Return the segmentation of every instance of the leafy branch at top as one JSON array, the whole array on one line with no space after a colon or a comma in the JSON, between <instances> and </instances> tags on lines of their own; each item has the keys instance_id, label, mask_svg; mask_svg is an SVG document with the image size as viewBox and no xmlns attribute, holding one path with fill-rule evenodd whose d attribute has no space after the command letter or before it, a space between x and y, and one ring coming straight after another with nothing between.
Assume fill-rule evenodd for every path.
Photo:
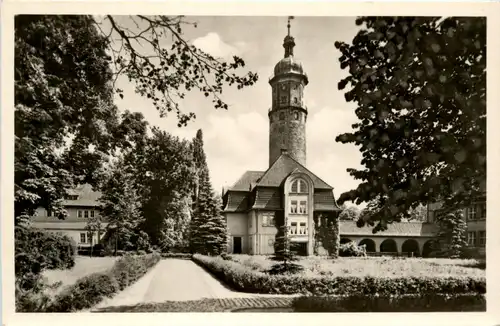
<instances>
[{"instance_id":1,"label":"leafy branch at top","mask_svg":"<svg viewBox=\"0 0 500 326\"><path fill-rule=\"evenodd\" d=\"M258 80L258 74L251 72L241 76L234 71L246 65L242 58L233 55L233 62L227 62L222 59L214 57L191 44L183 38L182 25L190 24L196 27L196 23L186 22L182 16L173 17L161 16L144 16L140 15L127 17L127 21L133 23L134 29L129 26L119 18L108 14L102 22L96 22L100 30L110 40L110 49L115 68L115 83L119 76L124 75L131 81L135 82L136 92L151 100L162 116L173 111L177 114L179 126L185 125L196 115L192 112L186 113L181 110L178 101L186 97L186 92L196 89L203 93L206 98L211 96L215 109L222 108L227 109L228 105L220 98L225 84L231 86L235 84L238 89L252 85ZM106 20L110 24L109 31L103 30ZM123 99L124 95L120 88L115 90Z\"/></svg>"}]
</instances>

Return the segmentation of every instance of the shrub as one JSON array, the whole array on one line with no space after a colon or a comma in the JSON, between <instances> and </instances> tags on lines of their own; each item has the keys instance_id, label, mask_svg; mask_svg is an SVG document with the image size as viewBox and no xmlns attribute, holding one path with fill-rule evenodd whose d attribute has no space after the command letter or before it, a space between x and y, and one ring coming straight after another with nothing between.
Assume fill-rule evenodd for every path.
<instances>
[{"instance_id":1,"label":"shrub","mask_svg":"<svg viewBox=\"0 0 500 326\"><path fill-rule=\"evenodd\" d=\"M292 303L295 312L431 312L464 311L486 311L486 300L484 295L477 294L445 295L444 294L432 294L416 295L388 296L362 295L355 295L340 297L302 297L294 299Z\"/></svg>"},{"instance_id":2,"label":"shrub","mask_svg":"<svg viewBox=\"0 0 500 326\"><path fill-rule=\"evenodd\" d=\"M158 262L161 258L160 254L156 253L140 256L130 254L126 254L117 261L109 273L117 280L120 290L122 290L128 286L133 283L139 278L143 276L146 272Z\"/></svg>"},{"instance_id":3,"label":"shrub","mask_svg":"<svg viewBox=\"0 0 500 326\"><path fill-rule=\"evenodd\" d=\"M210 257L198 255L194 255L193 260L208 270L218 278L235 289L243 292L288 294L305 293L320 295L372 294L385 295L420 294L447 293L486 293L486 281L484 277L447 277L443 278L423 277L359 277L355 276L335 277L328 276L306 277L299 275L271 275L256 271L251 271L236 262L226 261L219 257Z\"/></svg>"},{"instance_id":4,"label":"shrub","mask_svg":"<svg viewBox=\"0 0 500 326\"><path fill-rule=\"evenodd\" d=\"M57 296L49 308L49 312L70 312L90 308L101 301L106 297L110 297L118 291L119 287L116 279L113 278L112 275L105 273L96 273L84 277L79 280L73 285L69 287Z\"/></svg>"},{"instance_id":5,"label":"shrub","mask_svg":"<svg viewBox=\"0 0 500 326\"><path fill-rule=\"evenodd\" d=\"M113 266L108 272L91 274L80 279L74 284L66 288L51 302L47 304L44 298L37 298L37 302L32 298L27 298L19 303L27 311L66 312L68 312L90 308L98 303L106 297L110 297L131 284L141 277L160 260L161 256L156 253L140 256L129 253L117 260ZM31 303L27 300L31 299Z\"/></svg>"},{"instance_id":6,"label":"shrub","mask_svg":"<svg viewBox=\"0 0 500 326\"><path fill-rule=\"evenodd\" d=\"M161 253L161 257L164 258L170 258L187 259L191 259L192 255L193 254L185 253Z\"/></svg>"},{"instance_id":7,"label":"shrub","mask_svg":"<svg viewBox=\"0 0 500 326\"><path fill-rule=\"evenodd\" d=\"M366 247L364 246L359 246L353 241L340 245L339 252L339 256L342 257L365 257L367 256L366 251Z\"/></svg>"},{"instance_id":8,"label":"shrub","mask_svg":"<svg viewBox=\"0 0 500 326\"><path fill-rule=\"evenodd\" d=\"M67 236L60 234L48 232L26 226L15 226L15 289L16 311L43 311L51 299L43 293L48 287L42 276L42 271L50 269L64 269L73 267L75 263L76 244Z\"/></svg>"}]
</instances>

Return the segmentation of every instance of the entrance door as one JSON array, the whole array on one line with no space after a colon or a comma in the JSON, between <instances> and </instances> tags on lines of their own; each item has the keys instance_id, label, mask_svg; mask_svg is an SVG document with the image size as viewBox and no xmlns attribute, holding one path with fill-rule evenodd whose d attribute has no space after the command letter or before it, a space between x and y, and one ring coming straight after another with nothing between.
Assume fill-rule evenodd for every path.
<instances>
[{"instance_id":1,"label":"entrance door","mask_svg":"<svg viewBox=\"0 0 500 326\"><path fill-rule=\"evenodd\" d=\"M233 237L233 253L236 254L241 254L242 252L242 237Z\"/></svg>"}]
</instances>

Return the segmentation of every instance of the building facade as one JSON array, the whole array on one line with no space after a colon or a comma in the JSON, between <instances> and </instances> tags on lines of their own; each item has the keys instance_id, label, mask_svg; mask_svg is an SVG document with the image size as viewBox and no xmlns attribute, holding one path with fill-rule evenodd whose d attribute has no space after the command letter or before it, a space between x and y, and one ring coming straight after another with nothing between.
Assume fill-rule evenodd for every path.
<instances>
[{"instance_id":1,"label":"building facade","mask_svg":"<svg viewBox=\"0 0 500 326\"><path fill-rule=\"evenodd\" d=\"M476 199L470 206L463 209L463 217L467 226L467 242L469 249L476 252L480 256L486 256L486 211L487 213L486 204L486 191L484 194ZM429 205L428 222L434 223L439 215L442 213L442 203L433 203Z\"/></svg>"},{"instance_id":2,"label":"building facade","mask_svg":"<svg viewBox=\"0 0 500 326\"><path fill-rule=\"evenodd\" d=\"M223 213L227 222L230 239L228 249L229 253L266 254L273 254L275 237L277 230L275 223L275 214L279 211L283 212L289 231L290 240L296 244L303 255L312 255L314 251L314 215L320 213L332 213L337 214L340 210L334 198L333 188L306 168L306 127L308 111L304 104L304 90L308 82L308 78L302 66L294 57L293 52L295 44L294 39L290 34L290 24L288 24L288 34L284 39L284 57L276 64L273 75L269 81L272 97L272 105L268 112L269 122L269 168L265 171L246 171L223 195Z\"/></svg>"},{"instance_id":3,"label":"building facade","mask_svg":"<svg viewBox=\"0 0 500 326\"><path fill-rule=\"evenodd\" d=\"M91 185L85 184L72 189L68 190L68 195L63 203L68 215L64 220L60 220L49 211L41 207L37 209L37 214L33 221L33 226L51 232L58 232L66 235L73 239L80 249L86 249L100 242L104 235L107 223L101 223L103 231L90 232L86 229L88 220L95 217L100 217L99 200L101 193L93 191Z\"/></svg>"}]
</instances>

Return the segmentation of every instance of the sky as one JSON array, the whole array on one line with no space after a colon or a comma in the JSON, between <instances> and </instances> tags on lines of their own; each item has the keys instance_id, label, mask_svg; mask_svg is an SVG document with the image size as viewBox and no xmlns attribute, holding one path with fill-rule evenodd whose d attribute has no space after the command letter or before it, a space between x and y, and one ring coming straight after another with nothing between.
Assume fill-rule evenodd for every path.
<instances>
[{"instance_id":1,"label":"sky","mask_svg":"<svg viewBox=\"0 0 500 326\"><path fill-rule=\"evenodd\" d=\"M258 72L259 80L255 85L239 90L234 87L225 87L221 98L230 106L228 110L216 110L210 99L203 96L198 91L190 92L180 104L183 110L196 113L197 118L185 127L178 128L175 114L161 118L152 103L134 92L134 86L124 79L119 79L117 87L124 89L125 99L115 98L118 109L142 112L150 124L182 138L192 139L199 128L203 130L204 144L210 175L215 191L229 188L246 170L265 171L268 167L269 143L269 123L267 112L271 105L271 88L268 82L275 65L284 55L283 40L287 32L287 17L197 16L185 17L187 21L197 22L197 27L189 26L184 27L184 39L216 57L230 58L234 55L240 56L245 62L245 67L240 70L242 75L248 71ZM343 91L338 91L337 84L348 72L340 69L339 52L334 45L335 41L351 42L359 29L355 24L355 17L296 17L291 22L291 34L295 39L294 58L301 62L309 78L309 83L304 90L304 100L309 112L306 126L307 148L307 168L332 186L336 199L342 193L355 188L359 183L347 173L346 168L360 168L361 153L354 145L337 143L334 137L351 130L351 125L357 121L354 111L355 105L345 101Z\"/></svg>"}]
</instances>

